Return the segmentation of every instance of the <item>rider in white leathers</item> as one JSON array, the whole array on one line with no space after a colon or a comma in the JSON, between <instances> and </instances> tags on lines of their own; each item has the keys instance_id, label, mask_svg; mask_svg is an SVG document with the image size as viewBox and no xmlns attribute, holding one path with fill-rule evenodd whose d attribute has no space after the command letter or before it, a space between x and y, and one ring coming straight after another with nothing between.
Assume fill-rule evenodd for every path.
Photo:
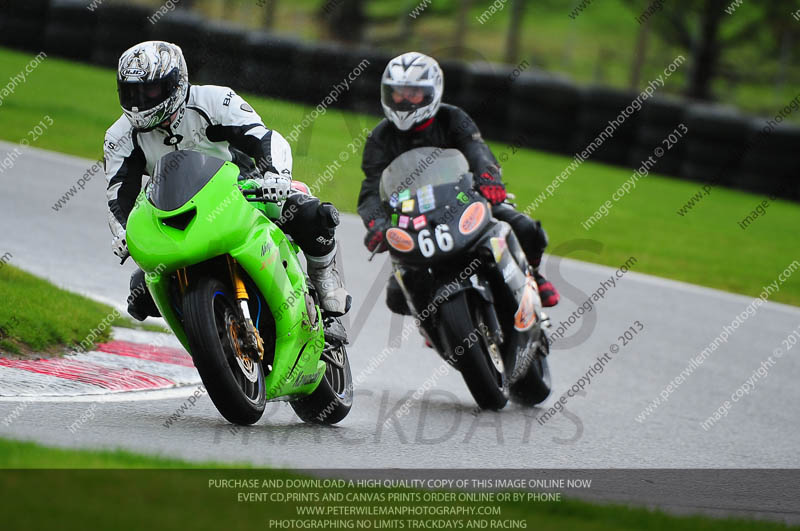
<instances>
[{"instance_id":1,"label":"rider in white leathers","mask_svg":"<svg viewBox=\"0 0 800 531\"><path fill-rule=\"evenodd\" d=\"M334 228L340 223L336 208L292 186L292 157L289 143L278 132L267 128L258 114L245 100L228 87L190 85L185 61L181 49L176 45L160 41L148 41L130 48L120 58L117 77L120 102L124 114L106 132L104 146L105 170L108 181L109 224L113 235L112 248L123 260L128 254L125 233L126 222L140 191L143 175L152 175L155 164L163 155L176 150L191 150L236 163L244 174L260 182L264 196L273 201L282 202L285 215L275 222L301 246L307 259L309 275L320 298L322 309L330 315L342 315L349 310L351 299L344 288L335 263L336 245ZM158 316L158 311L144 288L144 274L138 269L132 277L128 312L141 321L149 315Z\"/></svg>"}]
</instances>

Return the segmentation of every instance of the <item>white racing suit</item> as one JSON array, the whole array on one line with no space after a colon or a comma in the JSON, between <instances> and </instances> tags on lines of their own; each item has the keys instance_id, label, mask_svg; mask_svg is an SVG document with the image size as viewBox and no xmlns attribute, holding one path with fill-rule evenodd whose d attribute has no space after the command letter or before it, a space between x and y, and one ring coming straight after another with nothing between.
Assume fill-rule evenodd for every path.
<instances>
[{"instance_id":1,"label":"white racing suit","mask_svg":"<svg viewBox=\"0 0 800 531\"><path fill-rule=\"evenodd\" d=\"M123 232L142 185L142 176L151 174L156 163L163 155L176 150L193 150L237 164L245 176L257 177L268 171L292 178L292 150L285 138L276 131L268 129L253 108L229 87L191 85L185 102L168 128L159 127L146 131L135 131L124 114L106 132L104 143L105 172L108 182L107 195L109 210L109 226L116 237ZM346 296L337 274L331 278L335 248L335 228L339 222L338 212L331 203L321 203L316 197L294 190L284 203L283 208L293 214L276 220L277 224L294 239L305 253L309 266L309 275L316 286L324 306L326 294L340 299ZM129 311L136 319L158 314L152 301L131 296L129 300ZM132 294L140 293L144 278L141 271L136 271L131 280ZM342 300L337 304L327 306L342 306Z\"/></svg>"}]
</instances>

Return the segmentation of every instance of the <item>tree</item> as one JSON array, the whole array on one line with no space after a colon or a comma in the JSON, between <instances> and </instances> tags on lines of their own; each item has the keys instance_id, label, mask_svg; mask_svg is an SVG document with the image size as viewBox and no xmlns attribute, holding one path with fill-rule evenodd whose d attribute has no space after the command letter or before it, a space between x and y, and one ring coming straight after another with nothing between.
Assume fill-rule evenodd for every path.
<instances>
[{"instance_id":1,"label":"tree","mask_svg":"<svg viewBox=\"0 0 800 531\"><path fill-rule=\"evenodd\" d=\"M321 18L331 37L336 40L353 43L361 42L364 36L367 19L364 10L364 0L324 0L318 14Z\"/></svg>"},{"instance_id":2,"label":"tree","mask_svg":"<svg viewBox=\"0 0 800 531\"><path fill-rule=\"evenodd\" d=\"M795 8L793 0L773 0L759 4L746 0L738 4L729 0L667 0L662 5L662 10L647 14L653 4L650 0L627 0L634 10L639 21L649 23L666 44L674 46L685 52L690 64L685 92L687 96L701 100L713 100L712 83L720 73L726 53L732 53L746 45L757 45L761 50L776 49L783 36L776 32L778 26L785 26ZM732 66L739 69L743 66L740 61L733 61Z\"/></svg>"},{"instance_id":3,"label":"tree","mask_svg":"<svg viewBox=\"0 0 800 531\"><path fill-rule=\"evenodd\" d=\"M474 0L462 0L458 9L454 37L454 50L463 50L465 45L468 27L468 21L470 8L471 8ZM460 53L458 53L458 58L462 57Z\"/></svg>"},{"instance_id":4,"label":"tree","mask_svg":"<svg viewBox=\"0 0 800 531\"><path fill-rule=\"evenodd\" d=\"M511 11L510 24L506 40L505 62L511 64L516 63L518 59L521 29L524 14L525 0L511 0Z\"/></svg>"}]
</instances>

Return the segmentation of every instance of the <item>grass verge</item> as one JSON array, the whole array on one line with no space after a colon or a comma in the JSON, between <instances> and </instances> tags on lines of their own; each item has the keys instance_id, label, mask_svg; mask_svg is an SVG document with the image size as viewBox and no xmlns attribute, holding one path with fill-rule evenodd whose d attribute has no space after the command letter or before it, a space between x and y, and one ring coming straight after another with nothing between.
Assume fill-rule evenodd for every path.
<instances>
[{"instance_id":1,"label":"grass verge","mask_svg":"<svg viewBox=\"0 0 800 531\"><path fill-rule=\"evenodd\" d=\"M344 507L397 507L408 504L389 500L388 494L431 492L394 488L364 488L352 487L271 489L263 486L263 481L309 479L290 472L270 469L232 470L213 463L192 464L170 459L140 456L125 452L67 450L47 448L35 444L0 439L0 498L9 502L3 515L4 526L14 530L41 529L84 530L90 525L92 529L219 529L221 524L230 529L274 528L270 521L299 520L313 524L323 521L367 521L370 525L362 528L411 529L410 519L449 522L447 529L471 529L470 520L501 520L518 522L527 529L593 531L632 530L674 530L739 531L788 529L782 524L730 519L712 519L700 516L677 517L658 511L610 505L600 506L573 500L555 502L465 501L410 503L416 507L498 507L500 516L410 516L301 516L298 508L314 506L336 510ZM247 492L317 493L317 501L287 500L242 500L238 494ZM235 480L257 480L259 488L230 488L211 486L214 479ZM334 495L362 495L361 501L324 499L323 494ZM340 529L344 526L324 525L320 527L292 526L283 529L311 528ZM42 489L49 493L46 510L42 510Z\"/></svg>"},{"instance_id":2,"label":"grass verge","mask_svg":"<svg viewBox=\"0 0 800 531\"><path fill-rule=\"evenodd\" d=\"M613 205L609 215L587 230L581 226L632 174L627 170L586 161L533 212L550 234L550 252L617 267L633 255L637 258L636 271L754 296L797 258L795 228L800 215L800 205L782 200L772 202L767 211L743 231L736 223L752 212L764 198L735 190L717 189L683 217L675 213L697 190L699 184L652 174L640 181L631 193ZM106 128L120 115L113 71L48 57L3 103L3 126L0 138L18 142L48 114L55 123L35 142L35 146L95 159L102 156L102 139ZM332 178L322 186L317 195L346 211L354 212L361 179L360 149L348 144L361 127L373 128L378 118L330 110L320 117L294 143L294 177L313 184L329 166ZM504 163L504 178L522 210L572 161L566 157L491 143L493 150ZM312 107L263 98L247 97L269 126L287 135ZM772 300L800 306L800 274L784 284ZM0 49L0 71L19 72L30 59L28 55ZM588 239L600 242L599 251L568 251L564 243ZM53 190L53 197L41 199L55 203L74 183L65 177L63 190ZM95 177L88 186L105 186L105 180Z\"/></svg>"},{"instance_id":3,"label":"grass verge","mask_svg":"<svg viewBox=\"0 0 800 531\"><path fill-rule=\"evenodd\" d=\"M21 355L46 353L59 355L65 345L78 345L94 332L96 337L92 342L96 344L110 339L111 325L134 328L145 328L122 316L119 312L109 306L59 288L48 282L5 263L0 270L0 353ZM156 328L163 331L161 327L147 325L148 329Z\"/></svg>"}]
</instances>

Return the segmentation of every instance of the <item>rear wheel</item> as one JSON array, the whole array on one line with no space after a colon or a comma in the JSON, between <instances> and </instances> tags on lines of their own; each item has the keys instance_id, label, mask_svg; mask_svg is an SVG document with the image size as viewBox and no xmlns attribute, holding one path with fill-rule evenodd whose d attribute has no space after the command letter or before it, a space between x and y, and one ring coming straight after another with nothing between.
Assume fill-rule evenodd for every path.
<instances>
[{"instance_id":1,"label":"rear wheel","mask_svg":"<svg viewBox=\"0 0 800 531\"><path fill-rule=\"evenodd\" d=\"M549 341L544 331L540 328L539 346L534 353L532 360L524 375L511 386L511 397L513 401L525 406L534 406L544 401L549 395L551 391L551 379L548 362L546 357L549 352Z\"/></svg>"},{"instance_id":2,"label":"rear wheel","mask_svg":"<svg viewBox=\"0 0 800 531\"><path fill-rule=\"evenodd\" d=\"M509 387L499 347L491 339L483 312L483 303L472 299L464 292L440 306L443 324L441 333L446 336L443 341L450 349L449 355L454 355L455 366L459 369L466 384L479 407L483 409L499 410L506 406L509 396Z\"/></svg>"},{"instance_id":3,"label":"rear wheel","mask_svg":"<svg viewBox=\"0 0 800 531\"><path fill-rule=\"evenodd\" d=\"M188 289L184 298L184 309L185 327L194 362L210 398L224 418L235 424L249 425L257 422L262 415L266 404L265 376L262 364L245 353L242 346L241 334L244 329L239 317L240 313L228 288L217 279L202 278Z\"/></svg>"},{"instance_id":4,"label":"rear wheel","mask_svg":"<svg viewBox=\"0 0 800 531\"><path fill-rule=\"evenodd\" d=\"M326 339L321 359L326 362L326 370L318 387L308 396L289 402L296 413L304 422L320 424L336 424L347 416L352 406L353 398L353 386L351 370L345 345L338 341Z\"/></svg>"}]
</instances>

